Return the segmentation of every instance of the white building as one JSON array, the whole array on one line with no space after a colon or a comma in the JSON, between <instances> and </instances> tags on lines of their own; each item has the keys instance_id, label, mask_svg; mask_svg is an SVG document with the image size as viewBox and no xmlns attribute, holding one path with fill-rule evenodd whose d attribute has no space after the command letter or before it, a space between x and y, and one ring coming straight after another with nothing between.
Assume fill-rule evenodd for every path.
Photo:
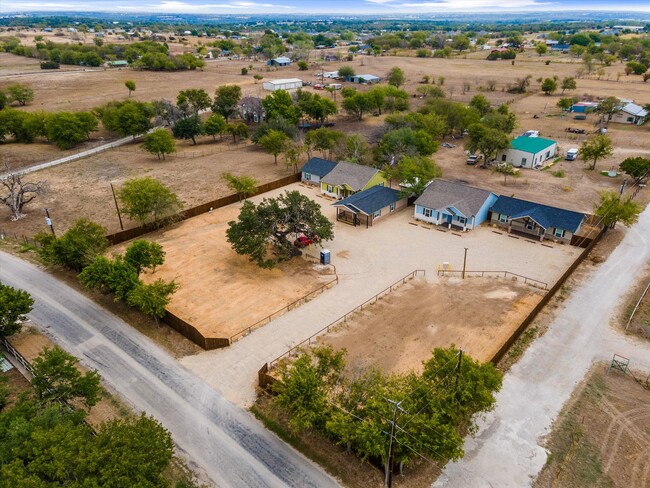
<instances>
[{"instance_id":1,"label":"white building","mask_svg":"<svg viewBox=\"0 0 650 488\"><path fill-rule=\"evenodd\" d=\"M649 112L642 107L634 103L629 102L622 106L621 110L612 115L611 122L629 124L641 125L645 122Z\"/></svg>"},{"instance_id":2,"label":"white building","mask_svg":"<svg viewBox=\"0 0 650 488\"><path fill-rule=\"evenodd\" d=\"M301 79L293 78L288 79L284 79L270 80L263 83L263 88L270 91L281 90L293 90L301 88L303 83Z\"/></svg>"},{"instance_id":3,"label":"white building","mask_svg":"<svg viewBox=\"0 0 650 488\"><path fill-rule=\"evenodd\" d=\"M515 167L532 168L541 167L545 161L553 157L557 154L557 143L552 140L540 137L532 137L520 136L511 141L510 148L499 152L497 156L497 160L508 163Z\"/></svg>"}]
</instances>

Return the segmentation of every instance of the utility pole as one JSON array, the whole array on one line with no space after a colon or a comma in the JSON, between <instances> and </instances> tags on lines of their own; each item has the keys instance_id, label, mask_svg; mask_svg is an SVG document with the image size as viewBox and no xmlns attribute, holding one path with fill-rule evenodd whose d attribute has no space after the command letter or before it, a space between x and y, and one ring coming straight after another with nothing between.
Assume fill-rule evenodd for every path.
<instances>
[{"instance_id":1,"label":"utility pole","mask_svg":"<svg viewBox=\"0 0 650 488\"><path fill-rule=\"evenodd\" d=\"M620 188L620 191L619 195L622 196L626 186L627 180L627 178L625 178Z\"/></svg>"},{"instance_id":2,"label":"utility pole","mask_svg":"<svg viewBox=\"0 0 650 488\"><path fill-rule=\"evenodd\" d=\"M121 230L124 230L123 225L122 218L121 220L121 215L113 185L111 182L110 185L116 208Z\"/></svg>"},{"instance_id":3,"label":"utility pole","mask_svg":"<svg viewBox=\"0 0 650 488\"><path fill-rule=\"evenodd\" d=\"M46 223L50 228L52 234L56 239L56 235L54 230L52 221L49 213L49 209L47 208L42 209L45 211L46 215L45 221Z\"/></svg>"},{"instance_id":4,"label":"utility pole","mask_svg":"<svg viewBox=\"0 0 650 488\"><path fill-rule=\"evenodd\" d=\"M396 402L396 401L387 399L387 401L393 405L393 414L391 426L388 455L386 474L385 481L385 488L391 488L392 484L392 476L394 460L394 445L393 441L395 436L397 411L400 407L398 406L403 402Z\"/></svg>"},{"instance_id":5,"label":"utility pole","mask_svg":"<svg viewBox=\"0 0 650 488\"><path fill-rule=\"evenodd\" d=\"M462 358L463 354L462 348L459 352L457 365L456 368L455 388L457 391L458 387L458 384L461 371Z\"/></svg>"},{"instance_id":6,"label":"utility pole","mask_svg":"<svg viewBox=\"0 0 650 488\"><path fill-rule=\"evenodd\" d=\"M468 248L464 248L464 257L462 275L462 279L465 279L466 263L467 258L467 254Z\"/></svg>"}]
</instances>

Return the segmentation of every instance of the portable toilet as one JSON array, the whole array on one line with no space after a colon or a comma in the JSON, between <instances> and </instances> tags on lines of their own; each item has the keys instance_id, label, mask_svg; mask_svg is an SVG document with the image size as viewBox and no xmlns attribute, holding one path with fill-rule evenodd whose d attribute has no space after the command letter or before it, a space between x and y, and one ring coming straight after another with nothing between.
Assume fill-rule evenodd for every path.
<instances>
[{"instance_id":1,"label":"portable toilet","mask_svg":"<svg viewBox=\"0 0 650 488\"><path fill-rule=\"evenodd\" d=\"M326 249L322 249L320 253L320 262L322 265L326 265L330 264L330 251Z\"/></svg>"}]
</instances>

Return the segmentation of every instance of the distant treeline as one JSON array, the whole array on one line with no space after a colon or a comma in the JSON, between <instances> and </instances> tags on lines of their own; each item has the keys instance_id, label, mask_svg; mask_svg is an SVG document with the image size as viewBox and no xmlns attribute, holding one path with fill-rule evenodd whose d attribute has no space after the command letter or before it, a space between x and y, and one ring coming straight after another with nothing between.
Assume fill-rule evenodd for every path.
<instances>
[{"instance_id":1,"label":"distant treeline","mask_svg":"<svg viewBox=\"0 0 650 488\"><path fill-rule=\"evenodd\" d=\"M102 65L105 61L124 60L128 61L131 67L138 69L161 70L169 71L201 68L205 63L191 54L185 54L178 56L169 56L167 44L150 41L145 41L128 44L84 45L66 43L62 44L49 41L37 41L35 46L23 46L18 38L11 37L3 39L0 43L0 50L22 56L32 57L44 61L49 61L66 65L78 65L96 67Z\"/></svg>"}]
</instances>

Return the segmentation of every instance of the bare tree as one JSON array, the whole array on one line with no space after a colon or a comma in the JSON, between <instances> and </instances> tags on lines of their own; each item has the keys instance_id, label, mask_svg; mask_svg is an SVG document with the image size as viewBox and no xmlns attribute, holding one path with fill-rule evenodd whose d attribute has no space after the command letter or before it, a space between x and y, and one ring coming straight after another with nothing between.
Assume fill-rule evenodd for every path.
<instances>
[{"instance_id":1,"label":"bare tree","mask_svg":"<svg viewBox=\"0 0 650 488\"><path fill-rule=\"evenodd\" d=\"M0 178L0 183L5 191L4 195L0 196L0 201L8 207L12 215L10 220L15 221L20 219L25 216L22 211L24 206L31 202L38 195L45 193L47 184L46 180L34 183L28 182L23 184L21 176L13 173L10 169L6 161L4 161L4 167L7 174Z\"/></svg>"}]
</instances>

